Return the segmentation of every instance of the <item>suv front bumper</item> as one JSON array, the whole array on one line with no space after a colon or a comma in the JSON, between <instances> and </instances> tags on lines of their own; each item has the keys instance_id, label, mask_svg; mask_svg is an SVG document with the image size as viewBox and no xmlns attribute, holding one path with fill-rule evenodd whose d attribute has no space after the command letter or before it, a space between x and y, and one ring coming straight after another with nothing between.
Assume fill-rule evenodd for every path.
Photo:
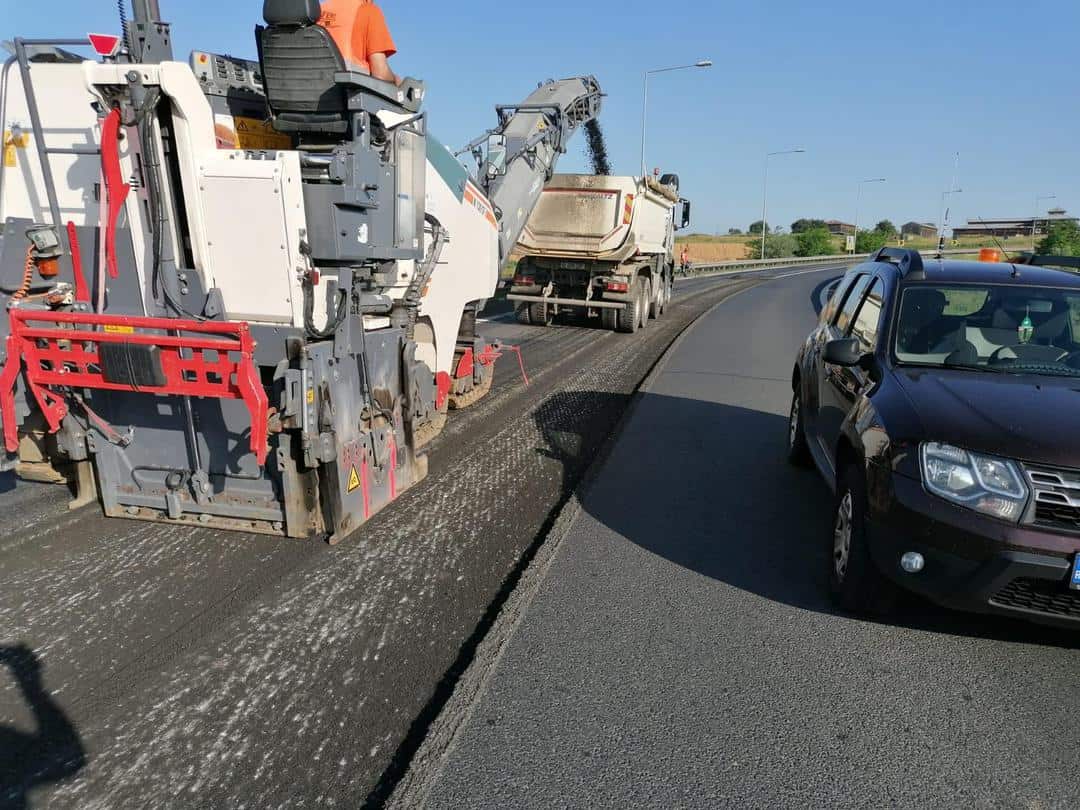
<instances>
[{"instance_id":1,"label":"suv front bumper","mask_svg":"<svg viewBox=\"0 0 1080 810\"><path fill-rule=\"evenodd\" d=\"M1080 537L1055 534L1024 526L1012 526L950 504L926 492L920 482L892 475L892 494L875 504L871 497L868 532L871 555L880 570L897 584L947 608L979 613L1006 615L1059 626L1080 627L1080 592L1067 588L1074 557L1080 549ZM925 569L916 575L904 572L899 562L906 552L917 552L925 558Z\"/></svg>"}]
</instances>

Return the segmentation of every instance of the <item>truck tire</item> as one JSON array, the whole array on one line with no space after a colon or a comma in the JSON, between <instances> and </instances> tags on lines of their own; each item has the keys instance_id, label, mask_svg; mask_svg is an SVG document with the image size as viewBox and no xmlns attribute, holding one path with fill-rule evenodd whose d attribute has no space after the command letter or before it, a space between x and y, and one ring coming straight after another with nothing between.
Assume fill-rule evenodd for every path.
<instances>
[{"instance_id":1,"label":"truck tire","mask_svg":"<svg viewBox=\"0 0 1080 810\"><path fill-rule=\"evenodd\" d=\"M554 319L554 309L545 303L535 303L529 305L529 312L532 325L546 327L551 325Z\"/></svg>"},{"instance_id":2,"label":"truck tire","mask_svg":"<svg viewBox=\"0 0 1080 810\"><path fill-rule=\"evenodd\" d=\"M616 331L618 328L618 316L619 310L611 308L605 308L601 310L601 322L602 328L608 331Z\"/></svg>"},{"instance_id":3,"label":"truck tire","mask_svg":"<svg viewBox=\"0 0 1080 810\"><path fill-rule=\"evenodd\" d=\"M640 278L642 289L641 293L642 297L642 302L640 314L641 320L640 326L643 329L647 328L653 304L652 297L652 290L651 281L646 278Z\"/></svg>"},{"instance_id":4,"label":"truck tire","mask_svg":"<svg viewBox=\"0 0 1080 810\"><path fill-rule=\"evenodd\" d=\"M667 279L661 276L659 290L657 293L655 301L650 305L650 315L652 319L659 319L663 312L666 304L667 286Z\"/></svg>"},{"instance_id":5,"label":"truck tire","mask_svg":"<svg viewBox=\"0 0 1080 810\"><path fill-rule=\"evenodd\" d=\"M531 325L530 309L528 305L520 305L516 312L516 317L519 324L526 325Z\"/></svg>"},{"instance_id":6,"label":"truck tire","mask_svg":"<svg viewBox=\"0 0 1080 810\"><path fill-rule=\"evenodd\" d=\"M646 294L643 288L645 280L639 276L634 282L632 287L633 291L632 302L625 308L617 311L618 331L627 334L634 334L643 323L643 309L645 308Z\"/></svg>"}]
</instances>

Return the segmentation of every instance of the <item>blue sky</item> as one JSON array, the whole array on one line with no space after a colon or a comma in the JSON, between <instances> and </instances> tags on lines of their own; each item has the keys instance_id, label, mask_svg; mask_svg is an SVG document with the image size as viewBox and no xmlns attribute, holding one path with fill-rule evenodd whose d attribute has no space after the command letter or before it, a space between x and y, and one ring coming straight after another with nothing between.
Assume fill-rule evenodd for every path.
<instances>
[{"instance_id":1,"label":"blue sky","mask_svg":"<svg viewBox=\"0 0 1080 810\"><path fill-rule=\"evenodd\" d=\"M617 173L637 172L641 121L641 71L711 57L714 69L656 76L650 83L649 163L681 174L684 194L695 201L695 231L745 227L760 215L764 152L802 146L808 153L773 160L770 185L770 222L786 226L800 216L854 219L857 181L884 175L889 183L865 188L861 222L935 220L959 150L961 195L954 199L952 220L1032 215L1037 194L1057 194L1056 204L1080 212L1080 107L1078 103L1080 7L1066 0L910 2L886 5L868 2L749 2L730 4L700 0L667 3L595 0L461 4L382 0L401 53L392 60L397 71L427 80L431 130L450 146L461 146L494 122L493 104L519 102L543 78L595 73L608 95L602 120ZM164 16L173 23L177 53L184 59L192 48L253 56L253 27L261 18L261 0L161 0ZM47 17L33 4L7 1L0 36L75 35L118 28L113 0L52 0ZM584 168L583 138L578 138L559 169L572 172Z\"/></svg>"}]
</instances>

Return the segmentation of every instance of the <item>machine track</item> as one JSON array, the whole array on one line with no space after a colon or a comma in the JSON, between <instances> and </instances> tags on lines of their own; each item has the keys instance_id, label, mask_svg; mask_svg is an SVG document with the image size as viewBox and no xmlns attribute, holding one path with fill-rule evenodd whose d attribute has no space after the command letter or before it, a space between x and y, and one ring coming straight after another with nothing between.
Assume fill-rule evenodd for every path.
<instances>
[{"instance_id":1,"label":"machine track","mask_svg":"<svg viewBox=\"0 0 1080 810\"><path fill-rule=\"evenodd\" d=\"M706 280L683 282L664 317L636 336L619 335L592 328L516 326L509 310L481 326L482 333L521 346L533 385L524 388L515 362L500 363L492 392L466 411L453 413L439 436L430 440L430 476L337 548L200 528L106 520L95 505L69 514L60 488L24 484L0 496L6 526L0 536L0 646L22 644L43 667L43 684L72 733L43 760L40 747L16 756L15 770L30 781L52 772L35 795L51 807L132 806L154 795L157 806L280 806L302 795L310 803L375 804L389 793L465 664L472 644L518 569L620 419L636 388L666 347L695 317L752 281ZM0 675L0 723L32 734L36 720L15 679Z\"/></svg>"}]
</instances>

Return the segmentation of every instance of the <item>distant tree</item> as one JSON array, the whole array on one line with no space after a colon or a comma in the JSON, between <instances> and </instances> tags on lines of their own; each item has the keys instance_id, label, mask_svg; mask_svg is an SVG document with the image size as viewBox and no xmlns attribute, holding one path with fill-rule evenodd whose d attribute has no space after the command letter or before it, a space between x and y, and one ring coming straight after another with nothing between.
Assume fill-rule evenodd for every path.
<instances>
[{"instance_id":1,"label":"distant tree","mask_svg":"<svg viewBox=\"0 0 1080 810\"><path fill-rule=\"evenodd\" d=\"M875 226L874 230L885 234L890 237L896 237L900 232L890 220L886 219L881 221Z\"/></svg>"},{"instance_id":2,"label":"distant tree","mask_svg":"<svg viewBox=\"0 0 1080 810\"><path fill-rule=\"evenodd\" d=\"M818 228L828 228L824 220L816 219L801 218L790 225L792 234L800 234Z\"/></svg>"},{"instance_id":3,"label":"distant tree","mask_svg":"<svg viewBox=\"0 0 1080 810\"><path fill-rule=\"evenodd\" d=\"M728 228L728 235L735 236L742 235L742 231L738 228Z\"/></svg>"},{"instance_id":4,"label":"distant tree","mask_svg":"<svg viewBox=\"0 0 1080 810\"><path fill-rule=\"evenodd\" d=\"M796 255L797 244L796 237L789 235L768 235L765 241L765 253L762 257L762 244L760 238L746 243L750 251L750 259L772 259L787 258Z\"/></svg>"},{"instance_id":5,"label":"distant tree","mask_svg":"<svg viewBox=\"0 0 1080 810\"><path fill-rule=\"evenodd\" d=\"M856 244L856 253L874 253L886 245L890 240L889 234L877 230L872 231L862 231L858 233Z\"/></svg>"},{"instance_id":6,"label":"distant tree","mask_svg":"<svg viewBox=\"0 0 1080 810\"><path fill-rule=\"evenodd\" d=\"M832 236L826 227L817 227L798 233L795 237L797 244L795 255L801 257L810 257L830 255L834 250Z\"/></svg>"},{"instance_id":7,"label":"distant tree","mask_svg":"<svg viewBox=\"0 0 1080 810\"><path fill-rule=\"evenodd\" d=\"M763 224L761 220L751 223L747 232L752 235L756 234L760 236L762 233L762 228ZM771 228L767 225L765 225L765 234L771 233Z\"/></svg>"},{"instance_id":8,"label":"distant tree","mask_svg":"<svg viewBox=\"0 0 1080 810\"><path fill-rule=\"evenodd\" d=\"M1047 235L1037 246L1037 253L1045 255L1070 256L1080 256L1080 226L1075 222L1067 221L1052 224Z\"/></svg>"}]
</instances>

